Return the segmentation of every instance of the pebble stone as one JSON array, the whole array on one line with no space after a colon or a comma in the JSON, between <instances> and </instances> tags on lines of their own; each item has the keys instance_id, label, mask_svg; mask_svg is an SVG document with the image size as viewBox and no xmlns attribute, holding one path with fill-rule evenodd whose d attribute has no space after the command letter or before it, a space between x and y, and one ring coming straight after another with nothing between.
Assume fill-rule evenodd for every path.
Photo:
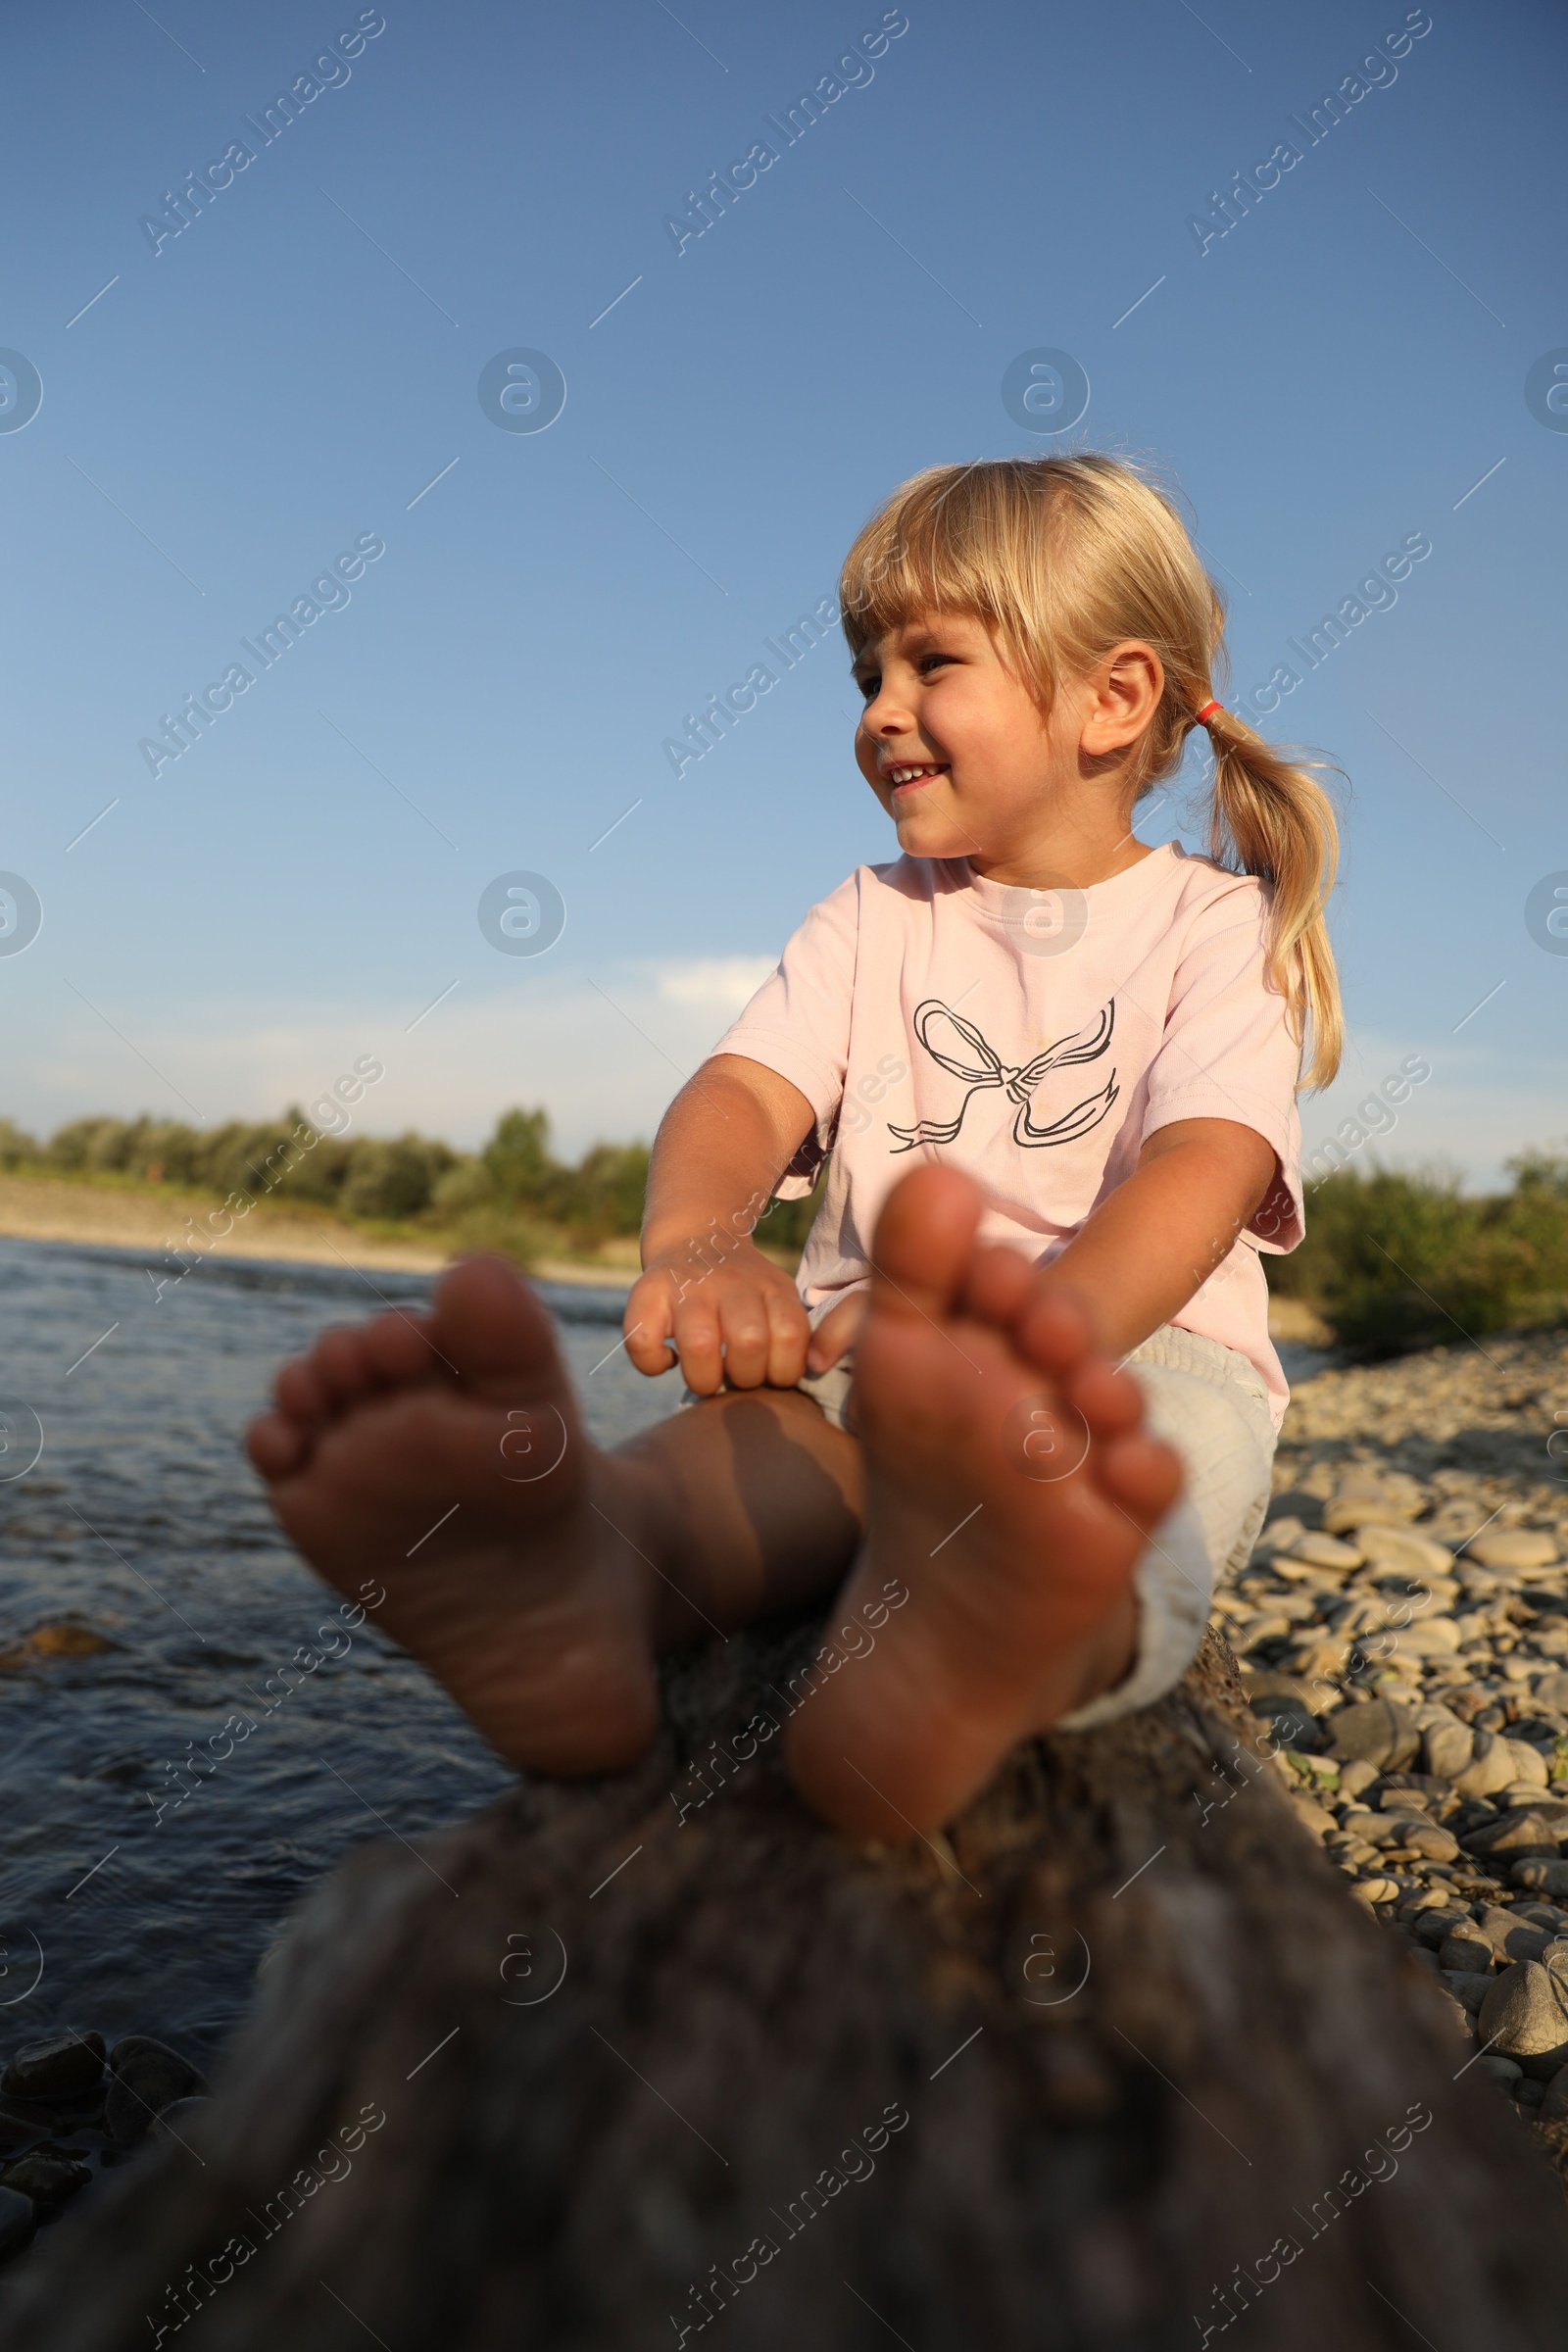
<instances>
[{"instance_id":1,"label":"pebble stone","mask_svg":"<svg viewBox=\"0 0 1568 2352\"><path fill-rule=\"evenodd\" d=\"M0 2075L0 2093L11 2098L42 2101L75 2097L90 2091L102 2081L106 2046L100 2034L81 2034L68 2031L23 2047L11 2058Z\"/></svg>"},{"instance_id":2,"label":"pebble stone","mask_svg":"<svg viewBox=\"0 0 1568 2352\"><path fill-rule=\"evenodd\" d=\"M1404 1570L1426 1579L1451 1579L1454 1563L1450 1551L1413 1527L1402 1524L1398 1527L1379 1526L1362 1528L1355 1541L1364 1560L1383 1570Z\"/></svg>"},{"instance_id":3,"label":"pebble stone","mask_svg":"<svg viewBox=\"0 0 1568 2352\"><path fill-rule=\"evenodd\" d=\"M1310 1565L1328 1568L1353 1568L1361 1565L1364 1555L1359 1549L1323 1533L1308 1532L1297 1539L1290 1548L1290 1556Z\"/></svg>"},{"instance_id":4,"label":"pebble stone","mask_svg":"<svg viewBox=\"0 0 1568 2352\"><path fill-rule=\"evenodd\" d=\"M47 2223L94 2180L97 2169L130 2161L135 2144L154 2127L167 2138L162 2120L170 2117L183 2138L199 2124L208 2086L195 2064L150 2035L127 2035L106 2053L102 2034L69 2030L11 2050L0 2069L0 2264L24 2252L40 2222Z\"/></svg>"},{"instance_id":5,"label":"pebble stone","mask_svg":"<svg viewBox=\"0 0 1568 2352\"><path fill-rule=\"evenodd\" d=\"M145 2137L154 2120L176 2101L207 2091L206 2080L188 2060L150 2036L130 2036L116 2044L110 2055L111 2079L105 2104L105 2123L110 2138L121 2146L132 2146Z\"/></svg>"},{"instance_id":6,"label":"pebble stone","mask_svg":"<svg viewBox=\"0 0 1568 2352\"><path fill-rule=\"evenodd\" d=\"M90 2168L81 2162L39 2152L20 2158L0 2171L0 2184L26 2195L37 2206L54 2208L90 2182L92 2176Z\"/></svg>"},{"instance_id":7,"label":"pebble stone","mask_svg":"<svg viewBox=\"0 0 1568 2352\"><path fill-rule=\"evenodd\" d=\"M1497 2055L1512 2059L1524 2073L1546 2081L1568 2061L1568 1988L1554 1971L1535 1961L1523 1960L1510 1963L1490 1986L1477 2017L1478 2031Z\"/></svg>"},{"instance_id":8,"label":"pebble stone","mask_svg":"<svg viewBox=\"0 0 1568 2352\"><path fill-rule=\"evenodd\" d=\"M1568 2119L1568 1469L1546 1447L1568 1416L1568 1340L1548 1332L1489 1339L1486 1354L1464 1342L1380 1365L1330 1367L1296 1388L1276 1457L1273 1506L1252 1556L1216 1592L1215 1620L1237 1654L1251 1702L1302 1822L1374 1918L1436 1973L1445 2008L1474 2047L1500 2036L1475 2066L1545 2124Z\"/></svg>"},{"instance_id":9,"label":"pebble stone","mask_svg":"<svg viewBox=\"0 0 1568 2352\"><path fill-rule=\"evenodd\" d=\"M1322 1526L1331 1536L1377 1527L1400 1527L1423 1507L1419 1494L1407 1504L1385 1494L1358 1498L1353 1495L1341 1494L1323 1506Z\"/></svg>"},{"instance_id":10,"label":"pebble stone","mask_svg":"<svg viewBox=\"0 0 1568 2352\"><path fill-rule=\"evenodd\" d=\"M1544 1532L1531 1529L1500 1529L1480 1534L1471 1546L1471 1555L1484 1566L1500 1570L1530 1568L1551 1564L1557 1560L1556 1539Z\"/></svg>"}]
</instances>

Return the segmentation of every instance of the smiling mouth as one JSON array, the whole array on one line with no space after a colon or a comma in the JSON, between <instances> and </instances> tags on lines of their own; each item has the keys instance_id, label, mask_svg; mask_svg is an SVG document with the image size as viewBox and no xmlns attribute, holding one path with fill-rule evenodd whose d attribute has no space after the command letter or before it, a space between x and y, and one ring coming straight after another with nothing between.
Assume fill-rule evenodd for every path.
<instances>
[{"instance_id":1,"label":"smiling mouth","mask_svg":"<svg viewBox=\"0 0 1568 2352\"><path fill-rule=\"evenodd\" d=\"M890 765L885 772L890 787L895 796L901 792L919 788L949 771L949 763L927 763L917 764L903 763Z\"/></svg>"}]
</instances>

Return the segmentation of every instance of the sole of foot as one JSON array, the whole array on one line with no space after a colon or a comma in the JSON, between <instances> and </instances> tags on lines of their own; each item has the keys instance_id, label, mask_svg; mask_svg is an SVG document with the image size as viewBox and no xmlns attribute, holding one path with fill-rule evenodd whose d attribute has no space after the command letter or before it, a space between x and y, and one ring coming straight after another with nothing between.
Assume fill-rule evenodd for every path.
<instances>
[{"instance_id":1,"label":"sole of foot","mask_svg":"<svg viewBox=\"0 0 1568 2352\"><path fill-rule=\"evenodd\" d=\"M803 1703L785 1738L790 1767L802 1794L828 1821L854 1835L887 1841L936 1833L980 1791L1010 1748L1124 1678L1137 1650L1134 1571L1147 1539L1181 1491L1179 1457L1144 1432L1139 1385L1096 1349L1086 1310L1047 1286L1017 1252L975 1246L983 1196L958 1170L933 1166L912 1171L889 1198L876 1232L870 1312L857 1348L855 1396L868 1478L867 1538L839 1603L846 1614L903 1589L871 1652L849 1660Z\"/></svg>"},{"instance_id":2,"label":"sole of foot","mask_svg":"<svg viewBox=\"0 0 1568 2352\"><path fill-rule=\"evenodd\" d=\"M281 1368L272 1410L252 1425L247 1446L286 1533L328 1584L358 1599L367 1581L385 1588L374 1621L428 1666L500 1753L515 1766L573 1776L621 1768L646 1751L660 1720L653 1669L651 1572L623 1528L636 1526L636 1472L588 1445L545 1309L514 1269L500 1258L473 1258L443 1275L426 1315L394 1312L323 1333L310 1355Z\"/></svg>"}]
</instances>

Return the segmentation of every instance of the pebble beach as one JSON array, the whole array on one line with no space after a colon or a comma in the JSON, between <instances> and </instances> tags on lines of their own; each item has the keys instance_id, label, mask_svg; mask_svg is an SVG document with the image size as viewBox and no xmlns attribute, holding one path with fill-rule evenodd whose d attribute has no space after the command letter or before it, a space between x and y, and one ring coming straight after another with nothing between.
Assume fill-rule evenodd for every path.
<instances>
[{"instance_id":1,"label":"pebble beach","mask_svg":"<svg viewBox=\"0 0 1568 2352\"><path fill-rule=\"evenodd\" d=\"M1536 2122L1568 2126L1568 1345L1558 1333L1456 1344L1378 1366L1329 1368L1296 1389L1277 1456L1271 1511L1250 1561L1216 1597L1216 1621L1237 1654L1253 1710L1270 1729L1296 1812L1369 1909L1441 1985L1462 2065L1467 2054Z\"/></svg>"}]
</instances>

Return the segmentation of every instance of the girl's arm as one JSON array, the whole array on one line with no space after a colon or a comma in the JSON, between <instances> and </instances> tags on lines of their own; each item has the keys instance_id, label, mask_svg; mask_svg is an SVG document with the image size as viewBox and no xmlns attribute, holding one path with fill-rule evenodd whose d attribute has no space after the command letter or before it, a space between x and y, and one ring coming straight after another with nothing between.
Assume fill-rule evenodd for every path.
<instances>
[{"instance_id":1,"label":"girl's arm","mask_svg":"<svg viewBox=\"0 0 1568 2352\"><path fill-rule=\"evenodd\" d=\"M733 1387L793 1386L805 1371L809 1325L792 1277L762 1254L750 1238L781 1174L816 1122L812 1104L790 1081L745 1056L723 1054L706 1062L676 1097L661 1125L652 1153L642 1238L644 1273L632 1291L624 1318L627 1353L638 1369L653 1376L668 1369L672 1360L665 1342L673 1336L687 1384L700 1395L713 1394L726 1376Z\"/></svg>"},{"instance_id":2,"label":"girl's arm","mask_svg":"<svg viewBox=\"0 0 1568 2352\"><path fill-rule=\"evenodd\" d=\"M1254 1128L1228 1119L1199 1118L1162 1125L1144 1144L1136 1172L1105 1199L1045 1271L1043 1283L1075 1292L1093 1316L1101 1344L1118 1357L1130 1352L1180 1309L1224 1259L1272 1188L1277 1162L1275 1151Z\"/></svg>"}]
</instances>

